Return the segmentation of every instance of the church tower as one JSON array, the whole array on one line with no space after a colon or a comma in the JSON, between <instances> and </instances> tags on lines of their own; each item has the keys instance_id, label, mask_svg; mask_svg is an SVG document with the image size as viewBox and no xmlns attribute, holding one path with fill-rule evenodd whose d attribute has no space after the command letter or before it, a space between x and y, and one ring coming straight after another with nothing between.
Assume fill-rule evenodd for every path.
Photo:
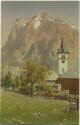
<instances>
[{"instance_id":1,"label":"church tower","mask_svg":"<svg viewBox=\"0 0 80 125\"><path fill-rule=\"evenodd\" d=\"M58 71L59 75L62 75L68 70L69 66L69 54L70 52L69 51L64 49L63 40L63 36L62 39L60 49L59 48L57 53L58 61Z\"/></svg>"}]
</instances>

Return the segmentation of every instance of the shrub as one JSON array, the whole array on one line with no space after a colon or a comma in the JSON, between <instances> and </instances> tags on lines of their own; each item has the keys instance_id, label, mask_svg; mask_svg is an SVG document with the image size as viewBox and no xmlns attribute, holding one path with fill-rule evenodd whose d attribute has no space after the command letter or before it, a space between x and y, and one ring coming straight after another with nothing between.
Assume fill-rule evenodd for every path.
<instances>
[{"instance_id":1,"label":"shrub","mask_svg":"<svg viewBox=\"0 0 80 125\"><path fill-rule=\"evenodd\" d=\"M70 103L65 107L65 111L68 112L72 111L73 110L77 110L77 108L76 103L70 102L72 103Z\"/></svg>"}]
</instances>

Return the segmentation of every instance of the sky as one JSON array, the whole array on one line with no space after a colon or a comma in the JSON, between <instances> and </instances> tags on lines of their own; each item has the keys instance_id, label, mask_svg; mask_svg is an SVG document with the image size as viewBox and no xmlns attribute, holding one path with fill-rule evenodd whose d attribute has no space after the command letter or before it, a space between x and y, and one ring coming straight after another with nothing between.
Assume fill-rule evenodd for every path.
<instances>
[{"instance_id":1,"label":"sky","mask_svg":"<svg viewBox=\"0 0 80 125\"><path fill-rule=\"evenodd\" d=\"M42 10L46 10L48 13L48 15L54 18L57 18L62 19L69 23L78 27L79 23L79 5L78 1L6 1L5 3L5 1L1 3L1 24L2 28L1 26L2 36L1 34L2 38L2 46L4 45L8 38L8 36L11 30L12 26L12 25L15 21L15 19L20 18L26 18L26 19L31 17L35 15L41 11Z\"/></svg>"}]
</instances>

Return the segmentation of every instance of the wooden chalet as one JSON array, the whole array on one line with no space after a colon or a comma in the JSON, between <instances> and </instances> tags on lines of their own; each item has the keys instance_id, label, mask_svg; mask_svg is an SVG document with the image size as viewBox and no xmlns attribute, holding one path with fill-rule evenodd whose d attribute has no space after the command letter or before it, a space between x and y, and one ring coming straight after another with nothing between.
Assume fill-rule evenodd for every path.
<instances>
[{"instance_id":1,"label":"wooden chalet","mask_svg":"<svg viewBox=\"0 0 80 125\"><path fill-rule=\"evenodd\" d=\"M73 95L79 95L79 78L58 78L55 82L55 84L61 84L61 91L65 90L69 90L69 93Z\"/></svg>"}]
</instances>

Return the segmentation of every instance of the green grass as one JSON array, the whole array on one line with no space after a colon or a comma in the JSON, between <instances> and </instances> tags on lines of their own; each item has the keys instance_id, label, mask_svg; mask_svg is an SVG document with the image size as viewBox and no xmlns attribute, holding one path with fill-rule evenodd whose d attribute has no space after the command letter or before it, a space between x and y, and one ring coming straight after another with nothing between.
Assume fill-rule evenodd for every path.
<instances>
[{"instance_id":1,"label":"green grass","mask_svg":"<svg viewBox=\"0 0 80 125\"><path fill-rule=\"evenodd\" d=\"M72 125L70 124L74 123L78 124L78 111L65 112L64 110L65 106L69 103L66 101L55 101L53 100L40 98L34 97L33 98L27 97L23 95L7 91L3 90L1 92L1 106L0 111L1 117L0 115L1 122L2 124L6 124L5 123L9 125L10 123L13 124L21 124L26 123L30 124L28 123L36 124L40 124L40 125L42 124L47 125L47 124L51 125L56 124L63 125L67 124L65 125Z\"/></svg>"}]
</instances>

